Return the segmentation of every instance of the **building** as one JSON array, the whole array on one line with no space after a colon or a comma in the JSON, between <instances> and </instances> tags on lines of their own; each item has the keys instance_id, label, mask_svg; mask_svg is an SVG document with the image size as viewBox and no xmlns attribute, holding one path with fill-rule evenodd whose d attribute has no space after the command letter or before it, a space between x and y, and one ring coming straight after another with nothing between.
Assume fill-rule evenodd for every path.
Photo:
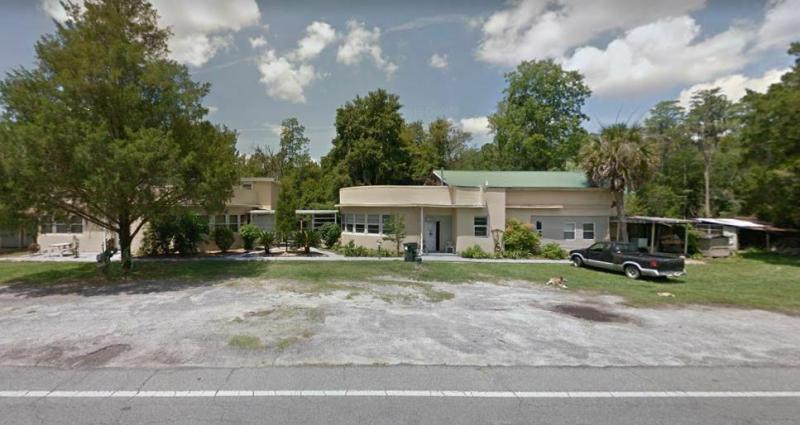
<instances>
[{"instance_id":1,"label":"building","mask_svg":"<svg viewBox=\"0 0 800 425\"><path fill-rule=\"evenodd\" d=\"M613 197L610 191L592 186L582 172L484 171L463 171L437 170L432 174L438 185L424 186L370 186L341 188L339 206L343 228L342 244L351 242L374 249L382 241L384 224L393 215L402 216L406 227L406 242L418 242L426 253L456 253L476 244L486 251L493 251L508 220L512 218L531 225L532 229L540 233L544 243L554 241L568 249L587 246L596 240L608 238L609 218L613 213L612 207Z\"/></svg>"},{"instance_id":2,"label":"building","mask_svg":"<svg viewBox=\"0 0 800 425\"><path fill-rule=\"evenodd\" d=\"M238 235L238 231L241 226L248 223L255 224L264 230L273 230L275 223L275 207L278 195L278 184L273 178L250 177L241 179L240 184L233 188L233 194L224 211L218 214L210 215L198 212L209 224L210 230L219 227L228 227L236 234L234 247L241 247L241 240ZM73 239L77 239L80 252L102 252L106 239L118 237L117 236L95 224L76 216L68 216L61 218L41 217L37 242L43 251L62 251L64 246L72 243ZM132 241L132 253L138 252L143 236L143 230ZM212 241L201 245L202 250L212 250L216 248Z\"/></svg>"}]
</instances>

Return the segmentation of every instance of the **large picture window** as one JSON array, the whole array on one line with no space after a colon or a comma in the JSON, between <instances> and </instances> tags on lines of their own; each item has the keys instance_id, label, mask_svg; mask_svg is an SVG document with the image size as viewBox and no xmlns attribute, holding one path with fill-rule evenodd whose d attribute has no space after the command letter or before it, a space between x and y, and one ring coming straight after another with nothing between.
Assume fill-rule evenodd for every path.
<instances>
[{"instance_id":1,"label":"large picture window","mask_svg":"<svg viewBox=\"0 0 800 425\"><path fill-rule=\"evenodd\" d=\"M363 214L355 214L355 232L358 233L364 233L365 231L365 215Z\"/></svg>"},{"instance_id":2,"label":"large picture window","mask_svg":"<svg viewBox=\"0 0 800 425\"><path fill-rule=\"evenodd\" d=\"M575 232L576 224L574 223L564 223L563 230L563 239L568 240L574 240L575 238Z\"/></svg>"},{"instance_id":3,"label":"large picture window","mask_svg":"<svg viewBox=\"0 0 800 425\"><path fill-rule=\"evenodd\" d=\"M354 215L352 214L345 214L344 217L344 231L347 232L354 232Z\"/></svg>"},{"instance_id":4,"label":"large picture window","mask_svg":"<svg viewBox=\"0 0 800 425\"><path fill-rule=\"evenodd\" d=\"M583 239L594 240L595 238L595 228L594 223L583 223L582 227L583 233L582 237Z\"/></svg>"},{"instance_id":5,"label":"large picture window","mask_svg":"<svg viewBox=\"0 0 800 425\"><path fill-rule=\"evenodd\" d=\"M385 234L385 229L386 225L391 219L393 215L385 214L343 214L342 230L345 232L354 233L379 234Z\"/></svg>"},{"instance_id":6,"label":"large picture window","mask_svg":"<svg viewBox=\"0 0 800 425\"><path fill-rule=\"evenodd\" d=\"M488 234L488 218L484 216L480 217L474 217L474 236L479 237L486 237Z\"/></svg>"},{"instance_id":7,"label":"large picture window","mask_svg":"<svg viewBox=\"0 0 800 425\"><path fill-rule=\"evenodd\" d=\"M83 233L83 219L77 216L71 216L66 218L54 219L50 216L41 218L40 227L40 233L43 234L55 233L66 234L78 234Z\"/></svg>"}]
</instances>

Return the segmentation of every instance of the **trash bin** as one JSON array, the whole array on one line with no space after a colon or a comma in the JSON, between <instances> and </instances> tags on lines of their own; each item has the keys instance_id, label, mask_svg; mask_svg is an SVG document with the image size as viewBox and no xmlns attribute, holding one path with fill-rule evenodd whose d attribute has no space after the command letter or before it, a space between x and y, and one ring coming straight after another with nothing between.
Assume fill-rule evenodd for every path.
<instances>
[{"instance_id":1,"label":"trash bin","mask_svg":"<svg viewBox=\"0 0 800 425\"><path fill-rule=\"evenodd\" d=\"M414 262L417 256L418 243L404 243L404 261L409 262Z\"/></svg>"}]
</instances>

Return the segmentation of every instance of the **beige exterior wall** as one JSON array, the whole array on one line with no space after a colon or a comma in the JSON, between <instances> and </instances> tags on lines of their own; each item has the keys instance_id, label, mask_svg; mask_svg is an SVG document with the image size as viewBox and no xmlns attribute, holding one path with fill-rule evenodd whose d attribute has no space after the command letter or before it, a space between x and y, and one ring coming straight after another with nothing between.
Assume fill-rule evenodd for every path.
<instances>
[{"instance_id":1,"label":"beige exterior wall","mask_svg":"<svg viewBox=\"0 0 800 425\"><path fill-rule=\"evenodd\" d=\"M543 223L543 241L556 241L566 248L582 247L594 241L607 238L609 218L614 212L611 207L613 197L609 191L598 189L572 189L556 190L489 188L459 188L443 186L366 186L345 188L340 191L340 207L342 214L394 214L400 212L404 213L407 230L407 242L424 242L426 236L420 237L420 231L426 230L424 225L420 226L420 208L424 215L423 221L430 217L447 218L439 223L450 222L451 231L439 234L448 234L458 253L477 243L485 251L492 252L495 245L491 230L503 230L508 220L513 218L525 223L533 223L533 217ZM343 232L342 243L352 242L374 249L381 236ZM488 232L485 237L475 236L474 221L476 217L488 217ZM564 239L564 226L574 222L576 230L574 239ZM587 231L588 240L583 238L583 225L590 223L594 228L594 237Z\"/></svg>"},{"instance_id":2,"label":"beige exterior wall","mask_svg":"<svg viewBox=\"0 0 800 425\"><path fill-rule=\"evenodd\" d=\"M272 178L242 178L241 183L233 188L233 195L225 211L218 214L239 215L248 215L251 210L256 209L275 210L279 186ZM118 235L113 235L98 226L83 220L83 233L38 233L37 242L42 249L48 249L52 244L72 243L73 237L77 237L79 245L79 252L101 252L104 240L111 237L118 239ZM132 241L132 252L136 255L140 249L145 229L142 229ZM218 249L212 240L200 244L201 251ZM243 243L237 232L233 249L240 248ZM267 222L274 224L274 216L270 216ZM245 185L252 185L249 190ZM198 211L198 215L203 213Z\"/></svg>"},{"instance_id":3,"label":"beige exterior wall","mask_svg":"<svg viewBox=\"0 0 800 425\"><path fill-rule=\"evenodd\" d=\"M78 240L80 252L101 252L103 248L103 244L106 239L112 238L118 241L118 236L94 224L88 222L83 220L83 233L39 233L37 236L37 242L42 250L46 250L51 249L51 245L56 244L71 243L75 236ZM143 229L132 241L132 252L135 256L141 245L143 233Z\"/></svg>"}]
</instances>

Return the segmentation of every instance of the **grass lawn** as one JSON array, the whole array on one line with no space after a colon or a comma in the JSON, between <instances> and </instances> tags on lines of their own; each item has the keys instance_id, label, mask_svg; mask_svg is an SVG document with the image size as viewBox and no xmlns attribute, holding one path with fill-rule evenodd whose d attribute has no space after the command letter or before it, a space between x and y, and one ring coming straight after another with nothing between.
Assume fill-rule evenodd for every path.
<instances>
[{"instance_id":1,"label":"grass lawn","mask_svg":"<svg viewBox=\"0 0 800 425\"><path fill-rule=\"evenodd\" d=\"M744 253L740 257L708 261L705 265L687 265L688 276L667 281L632 281L619 274L589 269L580 269L558 264L423 263L419 266L398 261L330 262L238 262L205 260L188 261L137 262L131 276L123 277L118 269L113 269L108 278L101 275L94 264L0 262L0 285L9 285L7 291L24 293L26 289L39 289L50 286L75 286L76 290L87 285L107 286L125 282L150 281L175 281L198 285L218 283L229 278L242 277L295 280L313 284L321 291L340 289L340 283L348 281L386 283L387 277L410 279L422 282L438 281L456 284L478 281L496 282L518 280L541 284L554 275L568 278L569 289L622 295L631 306L654 306L672 304L710 304L762 309L800 314L800 258L756 253ZM675 297L658 297L657 292L671 292Z\"/></svg>"}]
</instances>

